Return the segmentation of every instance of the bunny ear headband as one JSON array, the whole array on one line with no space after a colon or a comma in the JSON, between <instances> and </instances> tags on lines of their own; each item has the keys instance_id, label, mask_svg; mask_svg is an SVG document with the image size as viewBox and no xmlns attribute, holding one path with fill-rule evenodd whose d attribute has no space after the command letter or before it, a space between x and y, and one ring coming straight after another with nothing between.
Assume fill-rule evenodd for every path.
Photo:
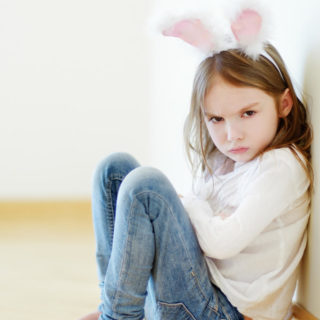
<instances>
[{"instance_id":1,"label":"bunny ear headband","mask_svg":"<svg viewBox=\"0 0 320 320\"><path fill-rule=\"evenodd\" d=\"M223 12L219 12L219 8L215 8L216 0L197 0L194 8L188 9L182 13L174 15L167 14L159 23L161 33L165 36L178 38L198 49L207 56L207 57L225 50L236 49L240 50L253 59L257 59L260 54L266 55L264 49L265 45L268 41L268 33L270 25L267 21L268 16L265 10L258 1L243 1L228 14Z\"/></svg>"}]
</instances>

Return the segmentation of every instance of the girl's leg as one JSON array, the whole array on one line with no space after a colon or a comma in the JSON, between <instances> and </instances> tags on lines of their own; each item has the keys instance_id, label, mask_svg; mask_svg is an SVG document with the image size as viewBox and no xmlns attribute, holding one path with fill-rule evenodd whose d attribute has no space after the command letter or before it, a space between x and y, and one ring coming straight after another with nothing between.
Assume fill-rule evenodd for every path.
<instances>
[{"instance_id":1,"label":"girl's leg","mask_svg":"<svg viewBox=\"0 0 320 320\"><path fill-rule=\"evenodd\" d=\"M143 319L147 284L152 291L150 295L158 302L147 320L171 320L189 319L198 320L217 319L242 320L243 318L229 302L219 289L210 283L207 267L188 217L174 189L165 176L155 169L140 167L129 173L124 180L119 189L112 250L106 273L103 294L102 314L99 319Z\"/></svg>"},{"instance_id":2,"label":"girl's leg","mask_svg":"<svg viewBox=\"0 0 320 320\"><path fill-rule=\"evenodd\" d=\"M101 290L104 286L104 281L109 260L112 248L114 223L116 208L116 204L117 196L120 185L127 174L140 165L131 155L124 153L114 153L109 156L98 165L93 178L92 201L92 207L93 223L95 232L96 248L96 255L99 283Z\"/></svg>"}]
</instances>

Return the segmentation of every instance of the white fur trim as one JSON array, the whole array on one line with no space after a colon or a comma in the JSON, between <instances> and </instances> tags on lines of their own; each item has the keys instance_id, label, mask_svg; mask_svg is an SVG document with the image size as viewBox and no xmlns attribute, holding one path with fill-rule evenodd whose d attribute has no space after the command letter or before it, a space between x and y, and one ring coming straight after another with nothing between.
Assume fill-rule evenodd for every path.
<instances>
[{"instance_id":1,"label":"white fur trim","mask_svg":"<svg viewBox=\"0 0 320 320\"><path fill-rule=\"evenodd\" d=\"M263 53L265 45L270 40L271 22L271 14L263 0L230 0L226 1L212 0L191 0L184 3L180 3L178 7L164 10L153 16L153 19L149 21L150 29L159 34L165 29L170 27L175 23L184 19L200 19L212 34L213 37L214 49L208 52L202 52L207 56L229 49L239 49L255 60L259 55ZM244 9L251 9L257 11L262 18L262 25L258 36L253 43L241 44L236 40L231 30L231 23Z\"/></svg>"}]
</instances>

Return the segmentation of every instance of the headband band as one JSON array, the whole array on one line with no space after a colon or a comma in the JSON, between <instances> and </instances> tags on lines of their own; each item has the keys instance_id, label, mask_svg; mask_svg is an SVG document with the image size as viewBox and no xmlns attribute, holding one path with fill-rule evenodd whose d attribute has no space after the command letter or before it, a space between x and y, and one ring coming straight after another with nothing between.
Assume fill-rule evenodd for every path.
<instances>
[{"instance_id":1,"label":"headband band","mask_svg":"<svg viewBox=\"0 0 320 320\"><path fill-rule=\"evenodd\" d=\"M283 74L280 69L278 65L271 55L267 52L265 50L260 54L263 56L273 64L273 65L277 70L281 77L284 82L285 82L285 80Z\"/></svg>"}]
</instances>

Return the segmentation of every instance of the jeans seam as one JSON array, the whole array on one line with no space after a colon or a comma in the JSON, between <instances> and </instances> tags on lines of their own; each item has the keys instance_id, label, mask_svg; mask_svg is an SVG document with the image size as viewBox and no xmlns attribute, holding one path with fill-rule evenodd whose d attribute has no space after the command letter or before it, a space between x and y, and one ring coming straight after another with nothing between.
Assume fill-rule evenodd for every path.
<instances>
[{"instance_id":1,"label":"jeans seam","mask_svg":"<svg viewBox=\"0 0 320 320\"><path fill-rule=\"evenodd\" d=\"M109 227L109 231L111 235L110 239L111 243L110 244L112 248L113 243L114 223L115 216L115 212L113 207L113 203L111 187L113 182L118 181L122 182L125 177L122 175L112 173L114 174L111 174L107 177L105 177L105 184L107 185L106 190L105 196L110 198L107 201L108 204L107 209L108 213L107 216L109 221L108 225ZM115 309L114 305L117 300L117 291L118 293L117 289L114 296L113 297L112 309L113 313L115 313ZM121 282L121 275L118 282L117 287L119 287L119 283ZM123 269L122 265L121 267L121 271Z\"/></svg>"},{"instance_id":2,"label":"jeans seam","mask_svg":"<svg viewBox=\"0 0 320 320\"><path fill-rule=\"evenodd\" d=\"M203 298L207 299L207 298L203 292L201 286L197 277L193 271L192 274L197 284L198 288L200 291L203 297ZM213 311L216 313L218 313L218 308L219 310L218 303L215 303L213 307L208 303L208 307ZM214 298L215 296L215 301L219 300L218 299L217 295L215 291L216 290L213 290ZM209 303L209 300L208 301Z\"/></svg>"},{"instance_id":3,"label":"jeans seam","mask_svg":"<svg viewBox=\"0 0 320 320\"><path fill-rule=\"evenodd\" d=\"M107 186L105 192L105 196L107 199L107 212L108 212L107 216L109 221L108 220L109 234L111 235L110 240L110 245L112 248L113 240L114 225L115 213L115 208L113 207L112 190L112 184L116 181L120 181L120 183L123 181L124 177L123 175L112 173L114 174L110 174L110 176L105 178L105 183Z\"/></svg>"},{"instance_id":4,"label":"jeans seam","mask_svg":"<svg viewBox=\"0 0 320 320\"><path fill-rule=\"evenodd\" d=\"M182 302L176 303L172 303L160 302L159 300L159 304L169 307L175 307L180 306L178 307L182 306L183 307L185 312L187 312L190 317L192 317L192 319L196 320L196 319L193 315L188 309L186 305Z\"/></svg>"},{"instance_id":5,"label":"jeans seam","mask_svg":"<svg viewBox=\"0 0 320 320\"><path fill-rule=\"evenodd\" d=\"M121 264L120 270L120 274L119 279L117 284L117 288L119 288L119 284L122 283L123 276L122 278L124 266L126 264L127 258L127 254L126 254ZM134 207L136 200L136 196L135 194L134 198L131 203L129 210L128 221L130 220L134 210L131 209ZM112 309L113 313L116 313L115 307L119 294L117 289L113 298ZM124 249L125 254L127 252L128 242L128 238L130 237L127 237ZM128 236L130 232L129 228L128 227Z\"/></svg>"},{"instance_id":6,"label":"jeans seam","mask_svg":"<svg viewBox=\"0 0 320 320\"><path fill-rule=\"evenodd\" d=\"M222 315L228 319L225 320L231 320L227 312L226 311L226 310L223 305L222 303L221 306L221 307L224 314Z\"/></svg>"}]
</instances>

